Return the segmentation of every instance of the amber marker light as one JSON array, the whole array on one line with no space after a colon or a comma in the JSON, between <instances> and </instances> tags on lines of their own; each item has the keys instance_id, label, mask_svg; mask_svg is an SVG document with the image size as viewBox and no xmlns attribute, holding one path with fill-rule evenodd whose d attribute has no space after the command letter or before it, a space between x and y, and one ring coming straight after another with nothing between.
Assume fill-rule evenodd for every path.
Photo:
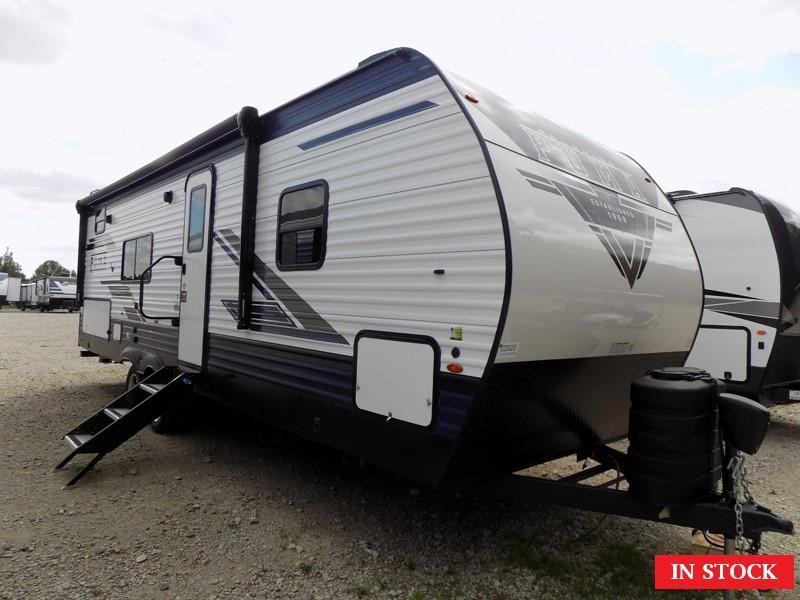
<instances>
[{"instance_id":1,"label":"amber marker light","mask_svg":"<svg viewBox=\"0 0 800 600\"><path fill-rule=\"evenodd\" d=\"M762 329L760 329L756 331L756 333L757 335L762 336L767 335L767 331Z\"/></svg>"},{"instance_id":2,"label":"amber marker light","mask_svg":"<svg viewBox=\"0 0 800 600\"><path fill-rule=\"evenodd\" d=\"M460 373L463 371L463 367L461 364L457 363L449 363L446 367L449 372L454 373Z\"/></svg>"}]
</instances>

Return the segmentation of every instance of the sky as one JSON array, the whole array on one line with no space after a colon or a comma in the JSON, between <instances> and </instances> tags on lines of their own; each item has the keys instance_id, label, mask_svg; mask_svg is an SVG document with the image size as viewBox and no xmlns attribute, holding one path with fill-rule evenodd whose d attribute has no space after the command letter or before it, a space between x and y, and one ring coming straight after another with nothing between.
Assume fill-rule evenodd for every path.
<instances>
[{"instance_id":1,"label":"sky","mask_svg":"<svg viewBox=\"0 0 800 600\"><path fill-rule=\"evenodd\" d=\"M486 87L522 107L544 115L639 160L665 191L683 189L707 192L743 186L780 199L800 212L800 196L794 184L800 161L800 0L536 1L486 1L318 2L170 1L0 0L0 253L8 246L29 276L42 261L54 258L70 269L76 268L78 224L75 201L140 167L250 104L265 112L348 71L368 55L401 45L420 49L442 67Z\"/></svg>"}]
</instances>

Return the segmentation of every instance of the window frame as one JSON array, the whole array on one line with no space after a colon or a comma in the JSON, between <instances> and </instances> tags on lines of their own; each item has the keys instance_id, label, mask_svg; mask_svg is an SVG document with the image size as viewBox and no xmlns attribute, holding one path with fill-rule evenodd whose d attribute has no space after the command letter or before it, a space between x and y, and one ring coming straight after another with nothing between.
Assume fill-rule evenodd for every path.
<instances>
[{"instance_id":1,"label":"window frame","mask_svg":"<svg viewBox=\"0 0 800 600\"><path fill-rule=\"evenodd\" d=\"M188 196L189 205L187 208L187 215L186 217L188 222L185 229L185 253L193 253L202 252L205 247L206 219L206 210L208 206L209 199L208 186L204 183L191 189ZM199 189L204 189L203 205L201 235L201 243L199 248L193 249L190 248L191 236L191 224L192 194Z\"/></svg>"},{"instance_id":2,"label":"window frame","mask_svg":"<svg viewBox=\"0 0 800 600\"><path fill-rule=\"evenodd\" d=\"M136 276L136 258L138 255L138 240L150 237L150 252L148 266L152 264L154 239L153 233L149 232L123 241L122 245L121 256L120 281L140 281L142 276ZM125 264L126 252L125 253L126 244L131 242L135 242L134 251L134 265L133 270L135 274L131 277L125 277ZM144 282L149 282L152 277L152 272L150 272Z\"/></svg>"},{"instance_id":3,"label":"window frame","mask_svg":"<svg viewBox=\"0 0 800 600\"><path fill-rule=\"evenodd\" d=\"M275 261L278 270L283 271L317 270L325 263L327 249L328 209L329 203L329 185L326 179L319 179L286 188L280 192L276 221L276 238ZM284 198L289 194L315 187L322 187L323 191L321 249L319 259L314 263L291 264L282 264L281 259L282 234L281 229L281 215Z\"/></svg>"},{"instance_id":4,"label":"window frame","mask_svg":"<svg viewBox=\"0 0 800 600\"><path fill-rule=\"evenodd\" d=\"M107 207L103 206L95 215L94 222L94 234L97 235L104 233L106 228L106 223ZM98 225L102 222L102 228L98 230Z\"/></svg>"}]
</instances>

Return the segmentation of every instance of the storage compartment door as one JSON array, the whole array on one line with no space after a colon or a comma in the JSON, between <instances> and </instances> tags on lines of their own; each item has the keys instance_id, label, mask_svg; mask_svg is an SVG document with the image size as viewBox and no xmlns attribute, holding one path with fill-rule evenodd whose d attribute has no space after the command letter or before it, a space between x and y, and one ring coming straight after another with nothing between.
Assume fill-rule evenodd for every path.
<instances>
[{"instance_id":1,"label":"storage compartment door","mask_svg":"<svg viewBox=\"0 0 800 600\"><path fill-rule=\"evenodd\" d=\"M110 324L110 320L111 304L109 300L91 299L85 299L83 307L82 325L82 329L84 333L106 339L108 339Z\"/></svg>"},{"instance_id":2,"label":"storage compartment door","mask_svg":"<svg viewBox=\"0 0 800 600\"><path fill-rule=\"evenodd\" d=\"M358 408L390 418L424 426L432 424L436 388L435 375L439 360L439 353L434 341L417 336L406 337L370 332L359 336L356 341L356 378L355 403Z\"/></svg>"},{"instance_id":3,"label":"storage compartment door","mask_svg":"<svg viewBox=\"0 0 800 600\"><path fill-rule=\"evenodd\" d=\"M706 370L714 377L720 379L729 379L735 382L743 382L748 379L749 371L748 367L750 342L748 329L743 328L702 327L699 331L691 352L686 362L686 366L701 368Z\"/></svg>"}]
</instances>

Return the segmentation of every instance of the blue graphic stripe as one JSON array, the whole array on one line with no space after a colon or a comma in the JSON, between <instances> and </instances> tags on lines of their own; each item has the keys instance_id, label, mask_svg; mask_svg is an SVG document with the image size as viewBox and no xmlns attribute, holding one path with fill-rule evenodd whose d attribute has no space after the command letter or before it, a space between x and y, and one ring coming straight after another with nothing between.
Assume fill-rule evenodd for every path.
<instances>
[{"instance_id":1,"label":"blue graphic stripe","mask_svg":"<svg viewBox=\"0 0 800 600\"><path fill-rule=\"evenodd\" d=\"M398 49L388 54L384 59L371 63L368 68L360 68L293 101L261 117L264 124L263 141L267 141L308 126L366 102L404 88L415 83L437 75L437 71L433 64L424 56L410 49Z\"/></svg>"},{"instance_id":2,"label":"blue graphic stripe","mask_svg":"<svg viewBox=\"0 0 800 600\"><path fill-rule=\"evenodd\" d=\"M365 130L418 113L431 108L438 106L436 103L427 100L422 102L375 117L349 126L319 137L308 141L298 145L304 151Z\"/></svg>"}]
</instances>

